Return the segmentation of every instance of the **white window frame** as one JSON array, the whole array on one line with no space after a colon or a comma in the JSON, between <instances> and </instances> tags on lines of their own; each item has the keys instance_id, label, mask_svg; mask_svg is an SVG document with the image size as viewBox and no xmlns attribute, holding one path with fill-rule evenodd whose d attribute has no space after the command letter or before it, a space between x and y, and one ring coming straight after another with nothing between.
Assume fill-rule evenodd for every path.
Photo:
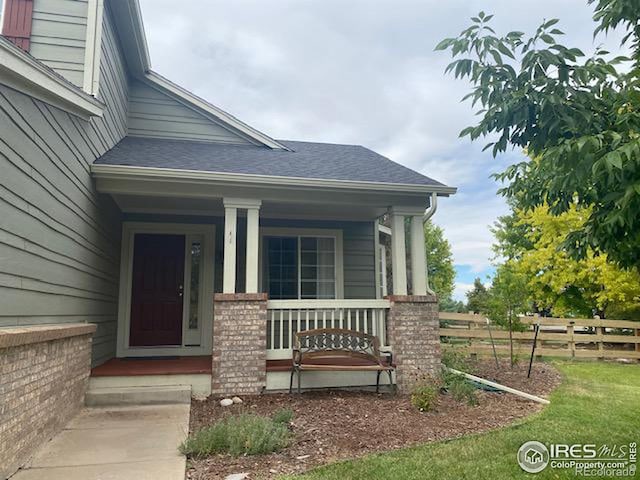
<instances>
[{"instance_id":1,"label":"white window frame","mask_svg":"<svg viewBox=\"0 0 640 480\"><path fill-rule=\"evenodd\" d=\"M334 229L320 229L277 227L265 227L260 229L259 268L259 289L262 293L264 290L263 280L264 260L263 254L264 250L264 236L270 236L293 237L298 237L298 256L300 256L300 237L333 238L335 247L335 289L336 299L344 299L344 272L343 249L343 234L342 230ZM304 302L312 299L301 299L301 280L300 275L301 269L299 259L298 260L298 301Z\"/></svg>"},{"instance_id":2,"label":"white window frame","mask_svg":"<svg viewBox=\"0 0 640 480\"><path fill-rule=\"evenodd\" d=\"M215 224L188 224L141 222L123 222L121 252L120 279L117 334L117 357L130 357L184 355L210 355L212 348L213 310L213 301L206 301L213 298L214 290L215 246ZM185 260L182 329L183 327L182 346L134 347L129 346L134 246L135 235L139 233L185 235ZM194 342L193 334L188 333L188 301L191 262L190 253L191 242L197 238L202 239L202 266L200 274L199 308L199 346L187 346Z\"/></svg>"}]
</instances>

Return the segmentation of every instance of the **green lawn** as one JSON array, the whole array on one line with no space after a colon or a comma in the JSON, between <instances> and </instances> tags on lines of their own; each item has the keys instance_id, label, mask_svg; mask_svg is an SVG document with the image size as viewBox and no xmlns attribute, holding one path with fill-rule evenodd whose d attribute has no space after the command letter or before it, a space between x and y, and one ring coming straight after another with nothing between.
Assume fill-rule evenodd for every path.
<instances>
[{"instance_id":1,"label":"green lawn","mask_svg":"<svg viewBox=\"0 0 640 480\"><path fill-rule=\"evenodd\" d=\"M488 433L465 437L455 440L433 443L382 454L371 455L358 460L337 463L313 470L298 478L319 479L400 479L404 480L447 479L499 480L516 478L543 479L578 478L568 470L553 470L548 467L541 473L534 475L524 473L516 462L517 449L526 441L537 440L546 443L593 443L620 444L640 440L640 365L587 362L555 362L556 367L563 373L563 384L551 395L551 404L540 413L511 426Z\"/></svg>"}]
</instances>

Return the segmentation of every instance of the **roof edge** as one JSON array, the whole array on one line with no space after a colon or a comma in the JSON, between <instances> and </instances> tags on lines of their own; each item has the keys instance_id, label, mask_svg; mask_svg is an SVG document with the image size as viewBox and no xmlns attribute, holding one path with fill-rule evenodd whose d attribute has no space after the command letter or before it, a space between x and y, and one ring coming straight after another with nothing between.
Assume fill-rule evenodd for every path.
<instances>
[{"instance_id":1,"label":"roof edge","mask_svg":"<svg viewBox=\"0 0 640 480\"><path fill-rule=\"evenodd\" d=\"M255 185L308 187L358 190L391 191L407 193L435 193L439 196L448 196L457 193L457 188L448 186L376 182L310 178L304 177L292 177L205 171L120 165L94 164L90 165L94 178L110 178L115 179L128 177L143 180L172 180L191 183L208 182L231 182Z\"/></svg>"},{"instance_id":2,"label":"roof edge","mask_svg":"<svg viewBox=\"0 0 640 480\"><path fill-rule=\"evenodd\" d=\"M0 35L0 81L11 88L86 120L94 116L102 117L104 110L104 104L78 87L72 84L45 65Z\"/></svg>"}]
</instances>

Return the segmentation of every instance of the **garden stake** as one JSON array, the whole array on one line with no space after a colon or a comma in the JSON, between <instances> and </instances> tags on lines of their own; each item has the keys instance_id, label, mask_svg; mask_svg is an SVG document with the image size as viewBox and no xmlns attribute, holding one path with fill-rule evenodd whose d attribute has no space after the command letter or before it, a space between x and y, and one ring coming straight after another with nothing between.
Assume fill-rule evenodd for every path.
<instances>
[{"instance_id":1,"label":"garden stake","mask_svg":"<svg viewBox=\"0 0 640 480\"><path fill-rule=\"evenodd\" d=\"M529 365L528 370L527 378L530 378L535 349L536 347L538 334L540 327L540 322L538 322L535 326L535 330L532 348Z\"/></svg>"},{"instance_id":2,"label":"garden stake","mask_svg":"<svg viewBox=\"0 0 640 480\"><path fill-rule=\"evenodd\" d=\"M493 353L495 360L496 366L499 370L499 365L496 350L494 341L492 335L489 318L486 318L486 321L490 337L491 344L492 344Z\"/></svg>"}]
</instances>

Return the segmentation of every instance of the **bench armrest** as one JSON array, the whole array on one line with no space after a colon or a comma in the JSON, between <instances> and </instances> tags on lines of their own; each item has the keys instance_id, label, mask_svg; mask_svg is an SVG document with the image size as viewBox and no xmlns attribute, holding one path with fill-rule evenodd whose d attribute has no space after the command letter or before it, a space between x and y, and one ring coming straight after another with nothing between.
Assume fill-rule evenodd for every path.
<instances>
[{"instance_id":1,"label":"bench armrest","mask_svg":"<svg viewBox=\"0 0 640 480\"><path fill-rule=\"evenodd\" d=\"M380 357L387 357L389 366L391 366L393 362L393 355L391 351L381 351L380 353Z\"/></svg>"},{"instance_id":2,"label":"bench armrest","mask_svg":"<svg viewBox=\"0 0 640 480\"><path fill-rule=\"evenodd\" d=\"M301 357L302 357L300 350L296 348L295 347L292 351L292 362L294 366L299 366L301 361Z\"/></svg>"}]
</instances>

